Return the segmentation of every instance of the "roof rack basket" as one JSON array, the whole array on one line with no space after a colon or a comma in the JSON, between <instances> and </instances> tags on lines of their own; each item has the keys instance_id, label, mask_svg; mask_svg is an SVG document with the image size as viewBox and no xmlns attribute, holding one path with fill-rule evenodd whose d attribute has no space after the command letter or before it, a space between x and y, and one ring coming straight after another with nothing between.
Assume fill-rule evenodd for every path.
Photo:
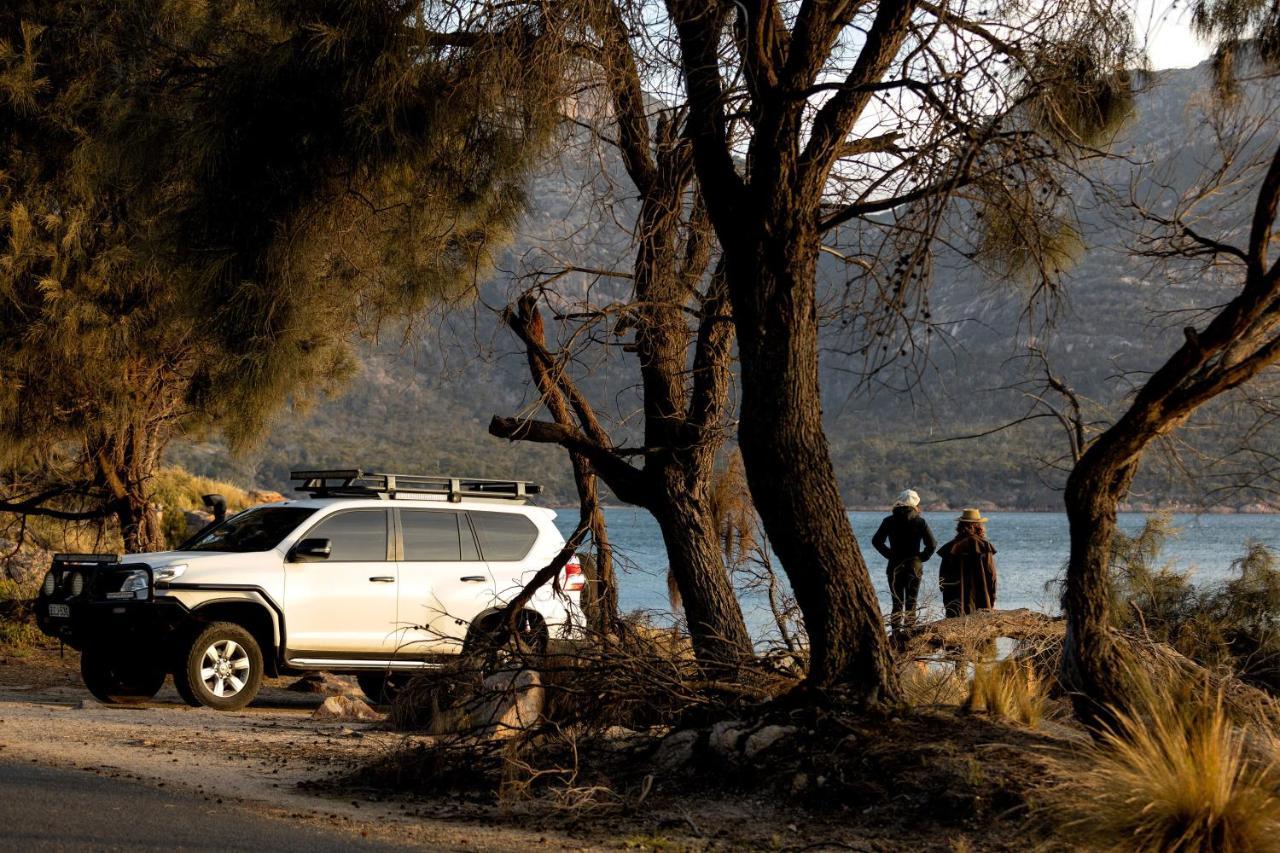
<instances>
[{"instance_id":1,"label":"roof rack basket","mask_svg":"<svg viewBox=\"0 0 1280 853\"><path fill-rule=\"evenodd\" d=\"M459 502L464 499L491 499L524 502L529 496L542 493L542 486L528 481L487 479L368 472L358 469L337 469L333 470L307 470L290 472L290 480L302 481L296 490L309 493L313 497L375 497L393 499L400 495L411 497L426 495L444 496L449 502Z\"/></svg>"}]
</instances>

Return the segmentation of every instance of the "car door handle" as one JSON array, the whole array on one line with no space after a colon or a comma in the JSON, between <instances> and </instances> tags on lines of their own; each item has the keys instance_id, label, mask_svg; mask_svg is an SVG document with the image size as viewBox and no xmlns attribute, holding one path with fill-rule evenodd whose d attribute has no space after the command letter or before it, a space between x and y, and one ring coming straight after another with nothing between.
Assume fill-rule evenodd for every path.
<instances>
[{"instance_id":1,"label":"car door handle","mask_svg":"<svg viewBox=\"0 0 1280 853\"><path fill-rule=\"evenodd\" d=\"M484 576L464 576L459 579L463 582L484 582L487 578Z\"/></svg>"},{"instance_id":2,"label":"car door handle","mask_svg":"<svg viewBox=\"0 0 1280 853\"><path fill-rule=\"evenodd\" d=\"M374 576L369 578L369 582L384 583L395 583L395 578L391 576Z\"/></svg>"}]
</instances>

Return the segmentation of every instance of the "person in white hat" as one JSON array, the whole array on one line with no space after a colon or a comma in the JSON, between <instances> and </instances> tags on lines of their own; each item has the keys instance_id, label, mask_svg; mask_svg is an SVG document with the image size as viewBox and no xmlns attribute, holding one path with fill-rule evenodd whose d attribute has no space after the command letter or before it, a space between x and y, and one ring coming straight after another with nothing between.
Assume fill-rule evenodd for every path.
<instances>
[{"instance_id":1,"label":"person in white hat","mask_svg":"<svg viewBox=\"0 0 1280 853\"><path fill-rule=\"evenodd\" d=\"M986 537L985 525L989 519L983 517L978 509L964 509L957 521L957 535L939 550L941 561L939 580L946 616L951 617L970 614L980 609L995 608L997 579L995 558L996 548Z\"/></svg>"},{"instance_id":2,"label":"person in white hat","mask_svg":"<svg viewBox=\"0 0 1280 853\"><path fill-rule=\"evenodd\" d=\"M923 565L936 551L936 542L927 523L919 511L920 497L914 490L906 489L899 495L890 515L885 518L872 538L872 545L887 561L887 573L892 602L890 622L895 639L903 641L915 623L918 592L923 573Z\"/></svg>"}]
</instances>

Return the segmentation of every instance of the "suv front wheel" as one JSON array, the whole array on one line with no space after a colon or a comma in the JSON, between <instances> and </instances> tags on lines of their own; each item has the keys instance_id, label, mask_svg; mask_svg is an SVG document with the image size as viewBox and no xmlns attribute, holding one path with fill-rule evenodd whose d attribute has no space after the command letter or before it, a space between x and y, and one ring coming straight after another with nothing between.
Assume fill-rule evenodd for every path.
<instances>
[{"instance_id":1,"label":"suv front wheel","mask_svg":"<svg viewBox=\"0 0 1280 853\"><path fill-rule=\"evenodd\" d=\"M159 690L163 684L166 674L163 668L140 656L131 655L127 652L87 648L81 654L80 662L82 678L90 693L100 701L110 704L139 704L151 699Z\"/></svg>"},{"instance_id":2,"label":"suv front wheel","mask_svg":"<svg viewBox=\"0 0 1280 853\"><path fill-rule=\"evenodd\" d=\"M197 634L175 667L174 678L175 687L188 704L226 711L238 710L249 704L259 691L264 671L262 654L257 642L247 630L235 623L219 622L210 625Z\"/></svg>"}]
</instances>

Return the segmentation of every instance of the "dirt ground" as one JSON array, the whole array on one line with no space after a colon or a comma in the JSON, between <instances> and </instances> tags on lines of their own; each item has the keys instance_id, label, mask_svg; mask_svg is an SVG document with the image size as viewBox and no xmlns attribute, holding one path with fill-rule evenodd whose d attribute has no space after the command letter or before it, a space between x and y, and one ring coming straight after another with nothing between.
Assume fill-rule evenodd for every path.
<instances>
[{"instance_id":1,"label":"dirt ground","mask_svg":"<svg viewBox=\"0 0 1280 853\"><path fill-rule=\"evenodd\" d=\"M591 845L571 837L508 826L489 827L443 817L425 806L378 802L382 795L344 792L342 799L298 787L402 744L403 736L378 729L378 724L320 722L309 719L323 697L284 690L290 680L268 680L258 699L242 713L220 713L186 706L168 682L152 703L134 708L97 704L80 682L77 654L70 649L61 657L55 647L0 657L0 757L136 780L208 800L236 803L262 813L332 830L435 850L526 850L531 846L585 849Z\"/></svg>"},{"instance_id":2,"label":"dirt ground","mask_svg":"<svg viewBox=\"0 0 1280 853\"><path fill-rule=\"evenodd\" d=\"M1020 849L1045 842L1026 817L1024 789L1043 781L1043 769L1022 757L1069 746L1070 736L983 723L970 728L959 745L952 733L934 738L945 719L925 717L899 724L908 748L895 747L893 737L859 750L858 764L869 779L843 787L844 801L807 811L804 796L778 795L785 784L740 786L732 780L659 780L641 796L625 791L605 804L589 795L576 804L526 804L460 792L440 794L382 784L334 784L359 766L392 763L430 740L388 731L382 724L319 722L310 716L323 697L285 690L291 679L268 681L258 699L242 713L223 713L187 707L168 683L152 703L133 708L100 705L81 685L76 653L52 648L0 658L0 757L139 781L315 827L426 848L466 850L601 849L721 850L728 849L892 851L908 847L924 850ZM985 788L961 791L940 798L936 787L976 775ZM939 801L958 811L954 819L921 822L913 815L935 810ZM988 789L1009 802L980 803Z\"/></svg>"}]
</instances>

